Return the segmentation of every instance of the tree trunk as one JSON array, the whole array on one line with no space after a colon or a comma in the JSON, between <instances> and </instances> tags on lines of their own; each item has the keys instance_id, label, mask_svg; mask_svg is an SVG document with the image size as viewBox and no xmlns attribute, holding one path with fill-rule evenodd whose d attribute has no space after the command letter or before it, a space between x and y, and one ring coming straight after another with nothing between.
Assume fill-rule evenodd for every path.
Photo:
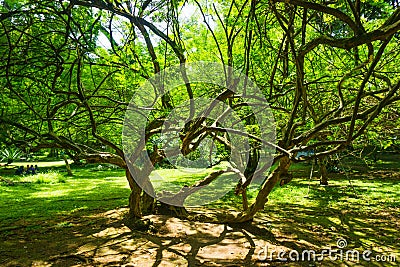
<instances>
[{"instance_id":1,"label":"tree trunk","mask_svg":"<svg viewBox=\"0 0 400 267\"><path fill-rule=\"evenodd\" d=\"M281 158L278 166L268 177L264 183L262 188L259 192L254 203L244 212L240 214L235 218L231 221L236 223L245 222L253 219L254 215L260 210L264 209L264 206L268 200L268 196L272 190L279 180L282 174L286 173L289 168L291 163L288 157Z\"/></svg>"},{"instance_id":2,"label":"tree trunk","mask_svg":"<svg viewBox=\"0 0 400 267\"><path fill-rule=\"evenodd\" d=\"M323 185L328 185L328 172L326 167L327 161L325 157L323 158L321 158L319 162L320 175L320 184Z\"/></svg>"},{"instance_id":3,"label":"tree trunk","mask_svg":"<svg viewBox=\"0 0 400 267\"><path fill-rule=\"evenodd\" d=\"M141 197L142 189L138 186L136 182L133 178L129 170L130 169L126 169L126 176L130 186L131 192L129 199L129 218L135 219L140 218L142 217L141 206Z\"/></svg>"},{"instance_id":4,"label":"tree trunk","mask_svg":"<svg viewBox=\"0 0 400 267\"><path fill-rule=\"evenodd\" d=\"M50 152L47 157L56 158L58 157L58 149L54 148L50 148Z\"/></svg>"},{"instance_id":5,"label":"tree trunk","mask_svg":"<svg viewBox=\"0 0 400 267\"><path fill-rule=\"evenodd\" d=\"M67 169L68 176L73 176L73 175L70 165L66 156L67 155L63 155L63 159L66 165L66 169Z\"/></svg>"},{"instance_id":6,"label":"tree trunk","mask_svg":"<svg viewBox=\"0 0 400 267\"><path fill-rule=\"evenodd\" d=\"M281 174L280 175L280 186L284 186L284 185L289 183L293 178L293 175L292 174L287 171L289 170L282 170Z\"/></svg>"},{"instance_id":7,"label":"tree trunk","mask_svg":"<svg viewBox=\"0 0 400 267\"><path fill-rule=\"evenodd\" d=\"M160 204L159 210L160 214L162 214L172 216L179 218L184 218L184 219L188 218L189 214L185 207L177 206L170 205L162 202Z\"/></svg>"},{"instance_id":8,"label":"tree trunk","mask_svg":"<svg viewBox=\"0 0 400 267\"><path fill-rule=\"evenodd\" d=\"M146 215L154 213L156 204L156 202L154 198L145 192L143 192L141 199L141 208L142 214Z\"/></svg>"}]
</instances>

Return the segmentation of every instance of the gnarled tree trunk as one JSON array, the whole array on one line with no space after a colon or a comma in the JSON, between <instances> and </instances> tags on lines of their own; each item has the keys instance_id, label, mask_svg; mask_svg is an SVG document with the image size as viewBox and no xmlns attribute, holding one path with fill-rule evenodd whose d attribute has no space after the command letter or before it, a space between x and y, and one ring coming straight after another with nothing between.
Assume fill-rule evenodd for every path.
<instances>
[{"instance_id":1,"label":"gnarled tree trunk","mask_svg":"<svg viewBox=\"0 0 400 267\"><path fill-rule=\"evenodd\" d=\"M254 215L259 211L263 209L268 200L268 196L276 184L277 184L281 177L281 175L287 173L290 166L291 162L288 157L284 157L280 159L278 167L273 171L269 175L258 194L255 201L246 211L241 213L232 220L232 222L245 222L253 219Z\"/></svg>"},{"instance_id":2,"label":"gnarled tree trunk","mask_svg":"<svg viewBox=\"0 0 400 267\"><path fill-rule=\"evenodd\" d=\"M131 191L129 199L129 218L133 218L133 219L142 217L141 204L141 197L142 189L138 186L136 182L133 178L129 170L130 169L126 169L126 177L129 183Z\"/></svg>"}]
</instances>

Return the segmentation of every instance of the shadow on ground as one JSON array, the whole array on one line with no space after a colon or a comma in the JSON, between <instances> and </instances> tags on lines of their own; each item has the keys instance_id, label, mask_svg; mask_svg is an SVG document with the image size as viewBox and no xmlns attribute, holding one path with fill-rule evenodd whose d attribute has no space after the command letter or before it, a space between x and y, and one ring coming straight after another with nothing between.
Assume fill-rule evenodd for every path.
<instances>
[{"instance_id":1,"label":"shadow on ground","mask_svg":"<svg viewBox=\"0 0 400 267\"><path fill-rule=\"evenodd\" d=\"M344 258L346 250L357 250L361 254L365 250L372 250L371 259L378 255L398 255L400 237L396 234L399 227L399 214L397 209L380 214L363 214L352 211L329 210L324 214L316 214L313 209L299 205L276 208L269 211L273 216L260 215L251 223L236 225L223 225L185 221L171 217L159 215L147 216L153 223L155 233L134 231L123 224L123 216L128 209L123 208L106 212L76 214L72 217L58 218L35 226L31 225L8 231L1 231L2 241L0 265L5 266L395 266L396 262L364 262L361 255L359 263L355 262L349 255L349 259L340 260L340 254L332 254L333 260L326 255L323 261L319 261L322 249L338 249L336 242L340 237L348 241L344 251ZM286 251L282 258L297 257L292 250L299 252L299 262L282 262L278 260L278 251ZM316 252L316 261L308 261L308 254L304 255L305 262L301 260L303 250L312 250ZM315 256L310 254L311 260Z\"/></svg>"}]
</instances>

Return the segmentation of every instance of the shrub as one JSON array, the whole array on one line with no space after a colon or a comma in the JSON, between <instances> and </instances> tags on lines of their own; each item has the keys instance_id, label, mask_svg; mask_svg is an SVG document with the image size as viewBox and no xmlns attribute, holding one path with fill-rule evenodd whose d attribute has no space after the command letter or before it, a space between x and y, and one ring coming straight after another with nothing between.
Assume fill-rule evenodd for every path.
<instances>
[{"instance_id":1,"label":"shrub","mask_svg":"<svg viewBox=\"0 0 400 267\"><path fill-rule=\"evenodd\" d=\"M6 148L6 149L0 151L0 157L1 161L7 160L7 165L11 164L13 162L18 159L21 155L22 154L21 150L17 149L10 148Z\"/></svg>"},{"instance_id":2,"label":"shrub","mask_svg":"<svg viewBox=\"0 0 400 267\"><path fill-rule=\"evenodd\" d=\"M50 172L43 173L39 173L35 175L29 175L24 177L21 181L23 182L27 182L41 184L47 184L64 183L66 182L66 178L61 174L57 171L48 171Z\"/></svg>"}]
</instances>

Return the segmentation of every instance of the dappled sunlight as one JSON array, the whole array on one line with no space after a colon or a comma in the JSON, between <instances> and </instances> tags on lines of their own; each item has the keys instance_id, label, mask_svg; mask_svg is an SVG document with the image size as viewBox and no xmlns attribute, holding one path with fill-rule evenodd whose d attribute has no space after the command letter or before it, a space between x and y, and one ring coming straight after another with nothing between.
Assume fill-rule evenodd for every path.
<instances>
[{"instance_id":1,"label":"dappled sunlight","mask_svg":"<svg viewBox=\"0 0 400 267\"><path fill-rule=\"evenodd\" d=\"M368 179L368 174L351 176L351 185L346 177L335 175L331 178L329 186L320 186L317 178L307 179L299 172L289 185L275 187L263 212L259 213L251 223L226 225L189 221L163 215L148 215L143 219L152 221L150 231L140 231L127 227L123 222L128 208L114 208L126 206L130 190L124 177L115 175L114 171L94 171L87 169L72 177L66 177L65 183L19 184L12 186L1 186L0 194L2 203L12 208L12 213L0 211L2 226L0 233L3 238L8 266L16 265L59 266L103 266L107 265L124 266L145 265L152 266L222 266L226 265L247 266L251 263L255 266L309 266L310 262L279 262L275 256L273 260L260 260L259 255L266 246L271 250L298 251L310 249L318 251L324 248L335 248L338 238L346 238L349 249L365 250L370 249L375 253L399 253L397 232L400 226L399 189L397 176L385 172L385 177L374 180ZM231 191L224 199L210 204L206 207L196 207L188 210L199 215L210 215L225 211L234 212L234 206L227 203L239 203ZM323 262L314 262L316 266L339 266L334 262L325 259ZM353 262L341 262L341 266L358 266ZM249 191L249 199L254 199L255 191ZM387 266L374 262L371 266ZM163 173L177 173L168 169ZM179 175L172 178L179 181Z\"/></svg>"},{"instance_id":2,"label":"dappled sunlight","mask_svg":"<svg viewBox=\"0 0 400 267\"><path fill-rule=\"evenodd\" d=\"M0 267L35 266L76 267L251 266L351 267L360 266L377 267L398 265L400 255L400 0L216 0L134 0L61 0L57 1L21 0L0 0L0 241ZM324 251L337 255L345 251L353 253L352 260L324 257ZM386 253L398 254L397 262L378 261L377 257ZM369 252L373 261L354 259L358 252ZM308 251L308 259L282 257L284 253L298 255ZM311 258L310 250L322 258Z\"/></svg>"},{"instance_id":3,"label":"dappled sunlight","mask_svg":"<svg viewBox=\"0 0 400 267\"><path fill-rule=\"evenodd\" d=\"M241 266L247 263L256 262L260 265L264 264L257 256L265 245L274 250L292 250L313 249L318 250L322 248L334 247L339 237L345 237L349 243L349 248L360 249L374 248L374 253L391 251L396 252L396 243L390 244L382 239L382 234L389 236L394 229L387 229L383 224L391 220L376 214L376 219L380 218L382 226L369 227L370 224L361 213L346 212L348 224L353 226L356 231L349 232L338 217L341 213L335 210L327 210L317 214L306 206L296 205L288 205L280 207L276 206L256 217L253 223L249 223L237 225L225 225L187 221L163 215L151 215L144 218L151 220L157 233L140 232L130 229L120 222L128 209L120 209L101 212L94 212L86 211L84 216L80 215L74 219L51 223L55 225L62 225L49 232L51 239L36 239L36 244L51 244L58 246L62 245L62 249L56 251L51 249L44 253L39 247L27 245L31 255L29 262L41 262L43 266L56 266L69 265L72 261L76 264L87 264L96 266L106 264L122 265L127 264L147 264L159 266L186 265L190 266L216 264L222 265L229 264L237 264ZM18 240L10 236L6 247L13 246ZM322 262L322 266L336 266L330 260ZM33 237L41 232L42 228L30 231ZM275 266L292 266L280 262L274 261ZM378 264L370 266L384 266ZM304 266L309 266L305 261Z\"/></svg>"},{"instance_id":4,"label":"dappled sunlight","mask_svg":"<svg viewBox=\"0 0 400 267\"><path fill-rule=\"evenodd\" d=\"M44 183L31 182L27 183L17 183L13 186L0 186L0 201L3 207L7 205L8 209L0 209L0 220L5 223L15 221L15 219L22 218L29 220L40 214L43 220L49 219L56 215L69 214L80 212L84 210L113 208L116 206L125 206L130 192L129 186L124 176L115 177L116 171L103 171L101 177L92 172L79 170L78 175L71 177L67 177L57 172L52 172L41 174L25 177L33 181L41 175L54 182ZM11 175L11 179L15 179L19 182L20 177ZM56 178L52 178L52 173ZM107 174L113 174L108 177ZM114 201L109 202L110 199Z\"/></svg>"}]
</instances>

